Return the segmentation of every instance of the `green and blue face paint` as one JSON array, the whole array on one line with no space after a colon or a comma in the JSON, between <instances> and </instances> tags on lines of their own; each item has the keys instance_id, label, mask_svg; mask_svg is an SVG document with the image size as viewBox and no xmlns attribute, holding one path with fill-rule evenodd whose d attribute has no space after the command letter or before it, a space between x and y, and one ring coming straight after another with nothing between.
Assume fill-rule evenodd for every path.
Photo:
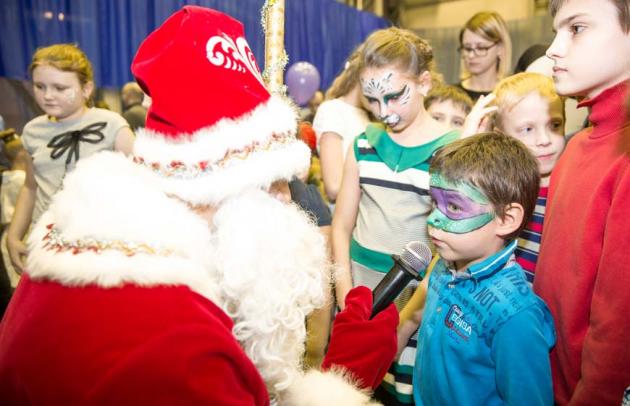
<instances>
[{"instance_id":1,"label":"green and blue face paint","mask_svg":"<svg viewBox=\"0 0 630 406\"><path fill-rule=\"evenodd\" d=\"M495 218L490 202L483 192L468 182L451 183L438 173L432 173L430 179L430 194L435 203L435 207L428 217L427 222L431 227L451 233L462 234L471 232L484 226Z\"/></svg>"}]
</instances>

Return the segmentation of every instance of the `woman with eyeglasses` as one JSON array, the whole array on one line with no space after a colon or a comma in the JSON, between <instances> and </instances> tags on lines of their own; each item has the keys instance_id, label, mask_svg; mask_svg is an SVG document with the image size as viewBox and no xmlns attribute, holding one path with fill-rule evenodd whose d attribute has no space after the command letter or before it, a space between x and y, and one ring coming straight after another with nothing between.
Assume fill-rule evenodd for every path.
<instances>
[{"instance_id":1,"label":"woman with eyeglasses","mask_svg":"<svg viewBox=\"0 0 630 406\"><path fill-rule=\"evenodd\" d=\"M461 81L455 85L464 90L475 101L480 97L491 92L496 84L511 71L511 64L512 48L510 36L505 21L497 12L485 11L476 14L468 20L461 30L459 35L460 45L458 49L462 57L461 74Z\"/></svg>"}]
</instances>

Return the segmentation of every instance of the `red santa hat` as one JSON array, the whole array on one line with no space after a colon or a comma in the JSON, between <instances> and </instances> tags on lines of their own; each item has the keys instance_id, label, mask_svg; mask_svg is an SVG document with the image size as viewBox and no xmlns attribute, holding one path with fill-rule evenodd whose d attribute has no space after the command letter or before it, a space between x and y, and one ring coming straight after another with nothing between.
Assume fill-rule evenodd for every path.
<instances>
[{"instance_id":1,"label":"red santa hat","mask_svg":"<svg viewBox=\"0 0 630 406\"><path fill-rule=\"evenodd\" d=\"M279 179L287 179L306 170L309 164L310 153L305 145L296 139L297 114L293 105L285 98L270 94L266 88L252 52L245 38L242 24L230 17L214 10L193 6L187 6L170 17L142 43L132 63L132 71L141 87L152 99L144 129L138 131L134 149L134 161L148 168L160 177L164 191L195 204L214 204L247 188L264 187Z\"/></svg>"}]
</instances>

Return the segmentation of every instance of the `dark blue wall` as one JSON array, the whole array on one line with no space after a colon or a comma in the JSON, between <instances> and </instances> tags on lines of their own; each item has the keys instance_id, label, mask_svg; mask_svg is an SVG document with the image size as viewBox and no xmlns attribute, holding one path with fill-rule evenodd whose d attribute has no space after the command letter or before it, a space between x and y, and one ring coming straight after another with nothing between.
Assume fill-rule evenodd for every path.
<instances>
[{"instance_id":1,"label":"dark blue wall","mask_svg":"<svg viewBox=\"0 0 630 406\"><path fill-rule=\"evenodd\" d=\"M214 8L229 14L245 24L247 38L262 70L264 62L264 37L260 21L260 12L264 0L199 0L195 1L161 0L1 0L0 5L0 76L19 79L27 79L27 69L33 51L38 47L63 42L77 43L86 53L94 65L96 86L119 86L132 79L129 67L137 48L142 40L171 14L186 4L194 4ZM322 80L321 87L325 90L339 72L352 49L374 30L388 26L388 22L369 13L361 12L332 0L286 0L285 46L290 59L288 66L297 61L308 61L318 68ZM58 19L62 12L63 20Z\"/></svg>"}]
</instances>

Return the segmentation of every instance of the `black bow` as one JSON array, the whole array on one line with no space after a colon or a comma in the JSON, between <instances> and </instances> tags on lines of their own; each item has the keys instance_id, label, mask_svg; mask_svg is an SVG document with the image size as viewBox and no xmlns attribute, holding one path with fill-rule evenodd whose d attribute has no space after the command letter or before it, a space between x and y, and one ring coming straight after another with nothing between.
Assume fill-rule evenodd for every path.
<instances>
[{"instance_id":1,"label":"black bow","mask_svg":"<svg viewBox=\"0 0 630 406\"><path fill-rule=\"evenodd\" d=\"M50 156L53 159L57 159L63 155L68 149L69 151L66 160L66 166L70 163L74 154L75 158L75 162L79 160L79 151L80 141L83 141L94 144L98 143L104 139L105 137L101 131L107 126L107 122L98 122L87 126L80 130L69 131L55 136L51 139L47 145L47 147L52 148Z\"/></svg>"}]
</instances>

